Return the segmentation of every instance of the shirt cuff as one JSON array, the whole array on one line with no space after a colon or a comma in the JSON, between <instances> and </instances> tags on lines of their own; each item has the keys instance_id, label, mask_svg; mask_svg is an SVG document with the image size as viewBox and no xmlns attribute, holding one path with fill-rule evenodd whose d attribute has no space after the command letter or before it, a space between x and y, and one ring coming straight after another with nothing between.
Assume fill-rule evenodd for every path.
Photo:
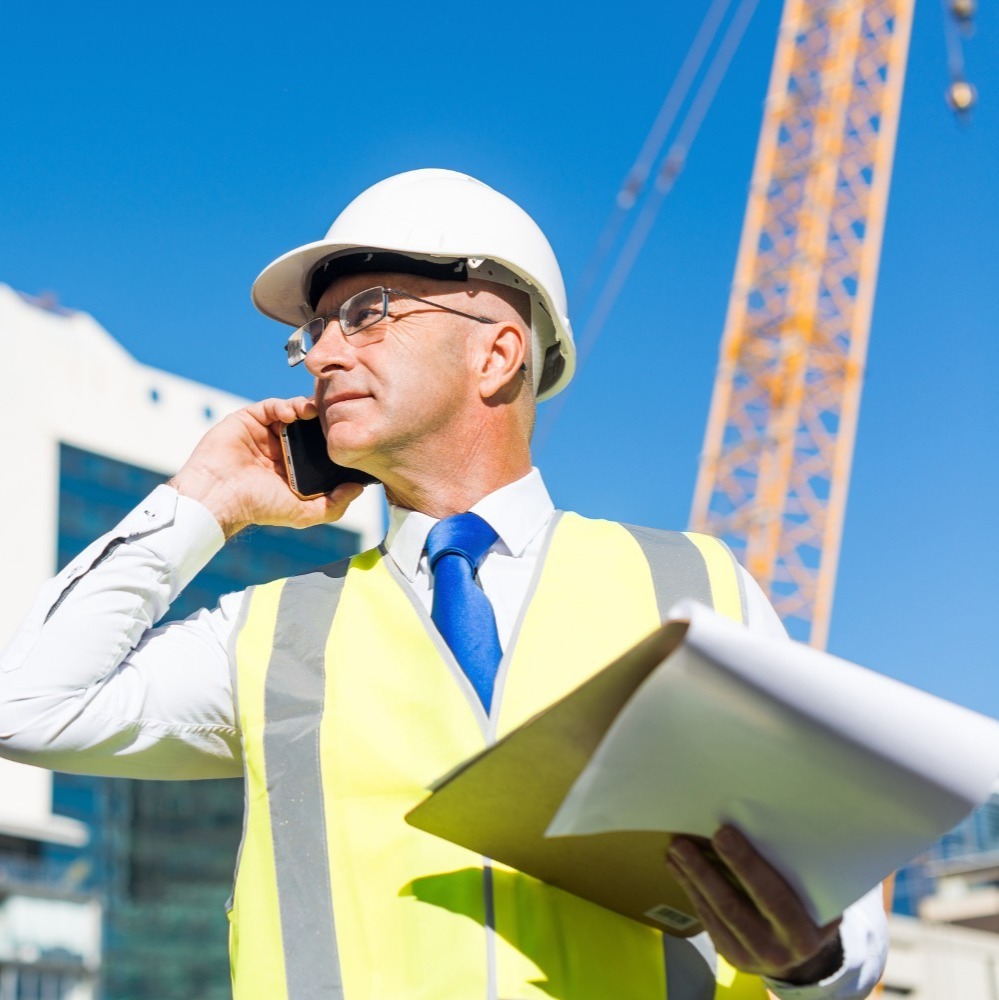
<instances>
[{"instance_id":1,"label":"shirt cuff","mask_svg":"<svg viewBox=\"0 0 999 1000\"><path fill-rule=\"evenodd\" d=\"M836 972L815 984L791 984L778 980L763 977L764 985L782 1000L840 1000L842 987L850 972L845 961Z\"/></svg>"},{"instance_id":2,"label":"shirt cuff","mask_svg":"<svg viewBox=\"0 0 999 1000\"><path fill-rule=\"evenodd\" d=\"M160 485L125 517L111 533L112 537L123 538L129 542L138 540L172 569L176 591L182 590L225 544L224 534L213 514L197 500L181 495L172 486Z\"/></svg>"},{"instance_id":3,"label":"shirt cuff","mask_svg":"<svg viewBox=\"0 0 999 1000\"><path fill-rule=\"evenodd\" d=\"M883 967L884 942L867 932L862 909L869 899L865 898L846 910L839 930L843 953L843 961L837 972L814 984L800 985L764 978L764 984L781 1000L853 1000L867 996L874 987Z\"/></svg>"}]
</instances>

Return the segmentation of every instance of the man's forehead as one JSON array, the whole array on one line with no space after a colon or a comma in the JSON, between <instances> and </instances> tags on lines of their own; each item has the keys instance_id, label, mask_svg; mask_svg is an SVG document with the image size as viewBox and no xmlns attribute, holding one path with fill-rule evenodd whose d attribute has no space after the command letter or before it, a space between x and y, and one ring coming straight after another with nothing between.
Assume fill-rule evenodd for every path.
<instances>
[{"instance_id":1,"label":"man's forehead","mask_svg":"<svg viewBox=\"0 0 999 1000\"><path fill-rule=\"evenodd\" d=\"M313 307L317 306L323 294L335 279L360 274L401 274L444 280L448 282L466 282L468 278L467 263L464 259L436 260L417 258L395 252L372 250L360 250L325 259L315 268L308 280L307 300Z\"/></svg>"},{"instance_id":2,"label":"man's forehead","mask_svg":"<svg viewBox=\"0 0 999 1000\"><path fill-rule=\"evenodd\" d=\"M333 280L320 298L317 308L327 308L340 305L348 298L361 291L378 286L392 288L418 295L423 295L435 292L439 294L449 292L462 290L465 286L456 282L450 282L398 272L375 272L357 273L339 277Z\"/></svg>"}]
</instances>

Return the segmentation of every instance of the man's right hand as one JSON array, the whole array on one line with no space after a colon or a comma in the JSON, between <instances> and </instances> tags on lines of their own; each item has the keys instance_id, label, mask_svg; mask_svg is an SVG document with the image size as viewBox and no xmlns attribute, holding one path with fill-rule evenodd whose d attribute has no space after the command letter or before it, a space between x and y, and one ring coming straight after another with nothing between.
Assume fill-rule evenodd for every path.
<instances>
[{"instance_id":1,"label":"man's right hand","mask_svg":"<svg viewBox=\"0 0 999 1000\"><path fill-rule=\"evenodd\" d=\"M181 494L196 499L213 513L228 539L250 524L290 526L300 528L338 520L364 489L360 484L343 484L330 494L309 500L301 500L292 491L287 481L280 438L281 425L317 416L314 400L306 396L288 399L273 398L252 404L226 417L204 436L182 468L170 482Z\"/></svg>"}]
</instances>

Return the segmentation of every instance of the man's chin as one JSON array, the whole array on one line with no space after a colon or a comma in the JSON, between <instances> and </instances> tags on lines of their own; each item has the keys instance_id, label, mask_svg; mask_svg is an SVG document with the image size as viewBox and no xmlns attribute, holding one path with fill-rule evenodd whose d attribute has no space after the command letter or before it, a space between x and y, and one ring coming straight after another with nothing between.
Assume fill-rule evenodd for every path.
<instances>
[{"instance_id":1,"label":"man's chin","mask_svg":"<svg viewBox=\"0 0 999 1000\"><path fill-rule=\"evenodd\" d=\"M368 463L365 453L357 451L358 452L336 450L332 456L333 460L336 464L346 468L356 469L360 471L370 471L367 467Z\"/></svg>"},{"instance_id":2,"label":"man's chin","mask_svg":"<svg viewBox=\"0 0 999 1000\"><path fill-rule=\"evenodd\" d=\"M366 446L361 442L341 439L339 435L334 435L332 440L328 440L329 451L334 462L344 467L358 469L362 471L369 471L366 467L372 456L373 450L370 445Z\"/></svg>"},{"instance_id":3,"label":"man's chin","mask_svg":"<svg viewBox=\"0 0 999 1000\"><path fill-rule=\"evenodd\" d=\"M339 420L331 426L327 434L327 443L329 452L334 462L345 467L358 469L380 478L380 471L384 471L385 461L393 450L391 436L382 429L373 427L371 422Z\"/></svg>"}]
</instances>

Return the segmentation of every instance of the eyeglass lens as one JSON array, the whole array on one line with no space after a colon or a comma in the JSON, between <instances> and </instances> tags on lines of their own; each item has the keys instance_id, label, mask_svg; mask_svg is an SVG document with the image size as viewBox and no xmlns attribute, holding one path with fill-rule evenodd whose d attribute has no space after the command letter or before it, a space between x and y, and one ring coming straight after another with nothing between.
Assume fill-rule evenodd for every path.
<instances>
[{"instance_id":1,"label":"eyeglass lens","mask_svg":"<svg viewBox=\"0 0 999 1000\"><path fill-rule=\"evenodd\" d=\"M350 336L376 324L387 315L388 297L387 290L380 285L358 293L345 301L339 309L338 317L343 335ZM290 367L302 362L309 351L321 337L327 325L333 318L317 317L295 330L290 336L285 346Z\"/></svg>"},{"instance_id":2,"label":"eyeglass lens","mask_svg":"<svg viewBox=\"0 0 999 1000\"><path fill-rule=\"evenodd\" d=\"M388 297L387 290L381 285L358 293L344 302L339 312L341 328L345 336L350 336L367 327L374 325L387 315Z\"/></svg>"}]
</instances>

